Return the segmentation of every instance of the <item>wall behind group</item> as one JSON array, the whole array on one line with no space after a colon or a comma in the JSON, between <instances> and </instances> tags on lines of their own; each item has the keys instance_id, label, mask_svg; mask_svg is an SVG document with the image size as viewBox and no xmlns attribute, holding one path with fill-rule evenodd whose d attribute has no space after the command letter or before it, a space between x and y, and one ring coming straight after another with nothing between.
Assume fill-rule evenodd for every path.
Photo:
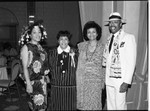
<instances>
[{"instance_id":1,"label":"wall behind group","mask_svg":"<svg viewBox=\"0 0 150 111\"><path fill-rule=\"evenodd\" d=\"M34 2L35 4L35 18L36 20L41 19L45 22L43 24L46 29L48 36L47 40L46 41L46 46L51 47L55 46L57 45L57 41L56 37L57 33L61 30L67 30L72 34L72 38L70 42L74 47L78 42L79 42L83 40L81 33L81 27L79 10L79 6L77 1L70 2L64 1L55 2L50 1L46 2L45 1L41 2ZM27 2L0 2L0 7L10 10L10 14L13 13L15 17L13 18L5 17L6 16L2 17L1 15L0 21L2 22L7 20L5 19L9 19L7 24L15 23L14 22L14 18L16 18L17 23L18 22L16 34L16 40L18 40L20 38L22 27L28 25L28 15Z\"/></svg>"},{"instance_id":2,"label":"wall behind group","mask_svg":"<svg viewBox=\"0 0 150 111\"><path fill-rule=\"evenodd\" d=\"M70 42L74 47L78 42L82 41L81 30L81 25L80 21L79 8L78 3L77 1L69 2L60 1L58 2L36 2L36 18L39 19L43 19L44 23L43 23L47 31L48 37L47 42L47 46L48 46L52 47L57 45L57 41L56 37L58 32L61 30L67 30L72 34L72 38Z\"/></svg>"},{"instance_id":3,"label":"wall behind group","mask_svg":"<svg viewBox=\"0 0 150 111\"><path fill-rule=\"evenodd\" d=\"M7 35L11 37L7 37L3 39L3 38L4 37L0 36L0 41L1 43L5 42L9 42L13 44L12 45L15 47L17 47L17 44L16 44L21 32L22 26L27 24L27 6L26 2L0 2L0 14L1 12L0 19L0 26L1 28L5 26L8 26L14 24L12 25L16 25L15 33L16 33L15 35L16 37L12 39L10 38L14 37L10 34L5 34L6 37ZM8 33L6 32L10 33L11 32L7 30L3 33ZM9 29L8 27L4 29Z\"/></svg>"}]
</instances>

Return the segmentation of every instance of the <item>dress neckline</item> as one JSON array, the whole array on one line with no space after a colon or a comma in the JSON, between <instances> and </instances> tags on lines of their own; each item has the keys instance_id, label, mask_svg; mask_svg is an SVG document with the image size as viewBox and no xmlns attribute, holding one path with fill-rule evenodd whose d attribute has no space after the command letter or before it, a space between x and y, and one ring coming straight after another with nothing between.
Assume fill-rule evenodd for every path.
<instances>
[{"instance_id":1,"label":"dress neckline","mask_svg":"<svg viewBox=\"0 0 150 111\"><path fill-rule=\"evenodd\" d=\"M87 43L85 52L86 54L86 61L90 61L89 62L92 60L93 56L95 53L97 49L97 48L99 45L98 41L97 40L96 46L93 52L92 51L91 53L88 49L89 42ZM89 58L88 56L88 52L90 52L90 56Z\"/></svg>"}]
</instances>

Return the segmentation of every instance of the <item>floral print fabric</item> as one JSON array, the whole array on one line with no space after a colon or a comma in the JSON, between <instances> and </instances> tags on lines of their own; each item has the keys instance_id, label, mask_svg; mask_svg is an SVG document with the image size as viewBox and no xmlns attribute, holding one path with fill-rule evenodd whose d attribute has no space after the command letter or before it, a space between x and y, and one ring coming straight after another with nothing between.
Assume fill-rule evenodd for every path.
<instances>
[{"instance_id":1,"label":"floral print fabric","mask_svg":"<svg viewBox=\"0 0 150 111\"><path fill-rule=\"evenodd\" d=\"M29 43L27 44L26 44L28 48L28 70L31 83L33 87L33 93L30 93L29 96L29 106L32 110L36 110L45 109L47 108L47 91L46 87L47 82L45 76L46 75L49 73L48 65L47 54L43 48L42 48L40 44L36 45Z\"/></svg>"}]
</instances>

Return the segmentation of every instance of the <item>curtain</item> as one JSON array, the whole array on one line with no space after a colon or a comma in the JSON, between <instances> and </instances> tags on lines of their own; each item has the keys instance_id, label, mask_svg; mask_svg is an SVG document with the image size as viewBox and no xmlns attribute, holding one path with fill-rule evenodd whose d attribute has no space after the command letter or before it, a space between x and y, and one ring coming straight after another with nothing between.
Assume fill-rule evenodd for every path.
<instances>
[{"instance_id":1,"label":"curtain","mask_svg":"<svg viewBox=\"0 0 150 111\"><path fill-rule=\"evenodd\" d=\"M95 21L97 23L103 28L103 19L102 14L103 16L102 12L103 14L103 7L102 9L103 2L101 1L79 1L79 5L80 15L81 21L82 31L83 29L83 28L86 22L91 21Z\"/></svg>"},{"instance_id":2,"label":"curtain","mask_svg":"<svg viewBox=\"0 0 150 111\"><path fill-rule=\"evenodd\" d=\"M136 65L135 78L137 85L136 90L135 88L135 92L139 92L140 93L135 93L134 98L134 102L135 100L133 107L136 107L136 109L145 109L145 99L147 98L147 94L149 93L145 93L147 90L147 86L149 86L144 83L147 81L148 77L148 64L147 59L148 61L147 54L147 48L148 44L147 39L147 22L148 24L147 19L147 2L145 1L141 1L140 4L139 16L139 20L138 25L139 23L138 31L138 35L137 52L137 60Z\"/></svg>"}]
</instances>

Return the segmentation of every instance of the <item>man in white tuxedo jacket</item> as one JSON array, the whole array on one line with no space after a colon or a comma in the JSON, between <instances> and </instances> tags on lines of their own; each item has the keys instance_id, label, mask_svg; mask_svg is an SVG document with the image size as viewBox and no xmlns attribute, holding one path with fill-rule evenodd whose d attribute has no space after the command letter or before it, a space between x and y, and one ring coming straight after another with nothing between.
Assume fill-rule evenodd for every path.
<instances>
[{"instance_id":1,"label":"man in white tuxedo jacket","mask_svg":"<svg viewBox=\"0 0 150 111\"><path fill-rule=\"evenodd\" d=\"M104 25L109 27L110 35L107 39L107 41L104 49L103 58L103 66L105 70L106 75L106 79L105 81L106 85L107 101L107 109L110 110L125 110L127 109L126 100L126 94L128 87L129 84L131 84L134 71L136 63L136 43L134 35L124 32L122 28L122 25L126 24L123 20L118 12L113 12L112 14L111 12L107 25Z\"/></svg>"}]
</instances>

